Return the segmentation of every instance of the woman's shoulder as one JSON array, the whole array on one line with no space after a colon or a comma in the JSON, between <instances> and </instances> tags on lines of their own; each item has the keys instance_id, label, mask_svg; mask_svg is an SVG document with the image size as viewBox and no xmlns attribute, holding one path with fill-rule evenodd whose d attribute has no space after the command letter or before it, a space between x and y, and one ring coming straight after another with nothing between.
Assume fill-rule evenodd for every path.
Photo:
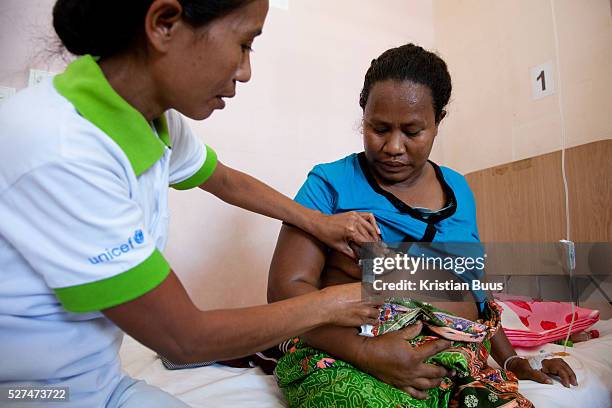
<instances>
[{"instance_id":1,"label":"woman's shoulder","mask_svg":"<svg viewBox=\"0 0 612 408\"><path fill-rule=\"evenodd\" d=\"M458 202L462 203L466 205L471 202L473 206L475 202L474 195L466 179L463 175L456 171L448 167L444 166L438 166L441 172L445 181L452 190Z\"/></svg>"},{"instance_id":2,"label":"woman's shoulder","mask_svg":"<svg viewBox=\"0 0 612 408\"><path fill-rule=\"evenodd\" d=\"M52 84L51 79L47 79L36 85L21 90L0 105L0 123L3 129L2 136L9 136L4 132L9 128L13 131L18 128L21 133L31 131L35 132L41 129L54 129L54 123L57 123L57 117L61 110L61 100L55 97ZM13 135L14 138L19 135Z\"/></svg>"},{"instance_id":3,"label":"woman's shoulder","mask_svg":"<svg viewBox=\"0 0 612 408\"><path fill-rule=\"evenodd\" d=\"M24 174L47 165L59 165L84 161L99 163L107 166L118 161L112 159L112 147L101 135L101 131L81 117L72 105L64 98L56 92L51 79L47 79L35 86L22 90L5 102L0 109L0 142L4 147L0 151L0 178L3 184L9 185Z\"/></svg>"},{"instance_id":4,"label":"woman's shoulder","mask_svg":"<svg viewBox=\"0 0 612 408\"><path fill-rule=\"evenodd\" d=\"M445 166L439 165L439 168L445 180L453 189L458 188L464 188L470 190L469 184L464 176L460 173L450 168Z\"/></svg>"},{"instance_id":5,"label":"woman's shoulder","mask_svg":"<svg viewBox=\"0 0 612 408\"><path fill-rule=\"evenodd\" d=\"M24 174L33 169L61 159L62 152L60 138L62 127L59 121L62 115L61 110L53 101L50 80L46 80L36 85L22 90L3 103L0 109L0 142L3 147L0 152L0 187L5 187L18 179Z\"/></svg>"},{"instance_id":6,"label":"woman's shoulder","mask_svg":"<svg viewBox=\"0 0 612 408\"><path fill-rule=\"evenodd\" d=\"M343 178L349 176L354 172L358 165L358 157L357 153L353 153L333 162L328 162L317 164L313 167L309 174L313 174L326 180L330 181Z\"/></svg>"},{"instance_id":7,"label":"woman's shoulder","mask_svg":"<svg viewBox=\"0 0 612 408\"><path fill-rule=\"evenodd\" d=\"M52 79L48 78L36 85L22 90L5 102L0 108L0 140L4 145L13 144L19 144L26 148L21 152L30 156L39 151L45 154L53 156L53 152L61 155L66 153L71 143L76 142L82 142L87 139L86 135L91 135L91 139L97 139L101 131L83 118L70 102L56 91Z\"/></svg>"}]
</instances>

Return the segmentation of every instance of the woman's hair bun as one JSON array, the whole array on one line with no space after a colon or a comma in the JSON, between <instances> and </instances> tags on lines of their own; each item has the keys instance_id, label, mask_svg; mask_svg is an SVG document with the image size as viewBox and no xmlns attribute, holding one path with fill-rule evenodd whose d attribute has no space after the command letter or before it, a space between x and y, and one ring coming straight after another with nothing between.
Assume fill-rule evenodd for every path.
<instances>
[{"instance_id":1,"label":"woman's hair bun","mask_svg":"<svg viewBox=\"0 0 612 408\"><path fill-rule=\"evenodd\" d=\"M70 53L77 55L89 54L102 57L112 55L130 45L135 38L144 28L144 18L152 0L130 0L126 1L110 0L57 0L53 9L53 26L62 43Z\"/></svg>"}]
</instances>

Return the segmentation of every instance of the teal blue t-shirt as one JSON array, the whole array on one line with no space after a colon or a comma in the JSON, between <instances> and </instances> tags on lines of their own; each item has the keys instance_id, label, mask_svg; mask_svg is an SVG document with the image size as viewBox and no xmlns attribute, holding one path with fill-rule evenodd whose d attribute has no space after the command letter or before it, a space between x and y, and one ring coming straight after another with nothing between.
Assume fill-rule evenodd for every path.
<instances>
[{"instance_id":1,"label":"teal blue t-shirt","mask_svg":"<svg viewBox=\"0 0 612 408\"><path fill-rule=\"evenodd\" d=\"M473 195L464 177L451 169L439 166L431 162L445 193L447 202L442 210L429 217L420 211L407 205L392 194L382 189L377 183L366 165L364 153L350 155L335 162L317 165L309 173L307 179L295 197L295 201L309 208L321 211L326 214L333 214L351 211L370 212L375 216L385 242L479 242L475 203Z\"/></svg>"},{"instance_id":2,"label":"teal blue t-shirt","mask_svg":"<svg viewBox=\"0 0 612 408\"><path fill-rule=\"evenodd\" d=\"M295 200L306 207L331 215L350 211L369 212L373 214L381 231L382 240L388 243L411 242L464 243L479 243L474 196L464 177L458 173L446 167L439 166L430 161L446 196L446 202L441 210L433 212L411 207L389 192L381 188L369 170L364 153L352 154L335 162L316 165L309 173L307 179L296 195ZM473 292L479 303L484 300L484 294ZM483 271L479 271L477 279L481 277ZM471 249L478 251L478 244Z\"/></svg>"}]
</instances>

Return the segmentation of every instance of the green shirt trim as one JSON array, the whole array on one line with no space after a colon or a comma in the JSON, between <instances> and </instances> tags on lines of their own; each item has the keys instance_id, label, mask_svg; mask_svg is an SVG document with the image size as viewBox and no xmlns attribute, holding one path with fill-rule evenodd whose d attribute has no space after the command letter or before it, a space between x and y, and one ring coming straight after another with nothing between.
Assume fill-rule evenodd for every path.
<instances>
[{"instance_id":1,"label":"green shirt trim","mask_svg":"<svg viewBox=\"0 0 612 408\"><path fill-rule=\"evenodd\" d=\"M144 116L121 97L108 82L99 66L91 55L85 55L72 62L63 73L56 76L53 81L56 90L73 104L77 111L86 119L100 129L118 144L128 158L136 176L140 176L164 155L164 146L171 146L165 114L153 121L157 131L157 136Z\"/></svg>"},{"instance_id":2,"label":"green shirt trim","mask_svg":"<svg viewBox=\"0 0 612 408\"><path fill-rule=\"evenodd\" d=\"M214 150L207 146L206 147L206 159L202 166L197 172L187 179L180 182L172 185L173 188L179 190L185 190L193 188L199 186L203 183L213 174L218 162L217 156Z\"/></svg>"},{"instance_id":3,"label":"green shirt trim","mask_svg":"<svg viewBox=\"0 0 612 408\"><path fill-rule=\"evenodd\" d=\"M112 277L89 283L73 286L53 289L66 310L73 312L89 312L98 311L130 301L143 295L156 287L165 280L170 271L170 266L160 252L156 248L151 256L135 267Z\"/></svg>"}]
</instances>

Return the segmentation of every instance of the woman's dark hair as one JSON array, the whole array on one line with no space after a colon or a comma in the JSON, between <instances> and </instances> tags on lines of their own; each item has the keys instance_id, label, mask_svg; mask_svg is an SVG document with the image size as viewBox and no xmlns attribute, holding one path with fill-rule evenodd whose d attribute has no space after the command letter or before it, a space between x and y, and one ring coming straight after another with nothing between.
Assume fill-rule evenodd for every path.
<instances>
[{"instance_id":1,"label":"woman's dark hair","mask_svg":"<svg viewBox=\"0 0 612 408\"><path fill-rule=\"evenodd\" d=\"M53 26L63 45L71 53L77 55L89 54L101 57L107 57L122 51L131 46L144 30L144 19L153 0L57 0L53 9ZM200 27L218 18L223 17L253 0L178 0L183 9L183 19L194 27Z\"/></svg>"},{"instance_id":2,"label":"woman's dark hair","mask_svg":"<svg viewBox=\"0 0 612 408\"><path fill-rule=\"evenodd\" d=\"M445 62L435 54L413 44L407 44L386 51L377 58L373 60L365 76L363 88L360 95L359 103L362 109L365 109L371 88L375 83L386 80L409 81L427 86L431 92L436 120L438 123L442 118L444 109L450 98L452 88L450 75Z\"/></svg>"}]
</instances>

